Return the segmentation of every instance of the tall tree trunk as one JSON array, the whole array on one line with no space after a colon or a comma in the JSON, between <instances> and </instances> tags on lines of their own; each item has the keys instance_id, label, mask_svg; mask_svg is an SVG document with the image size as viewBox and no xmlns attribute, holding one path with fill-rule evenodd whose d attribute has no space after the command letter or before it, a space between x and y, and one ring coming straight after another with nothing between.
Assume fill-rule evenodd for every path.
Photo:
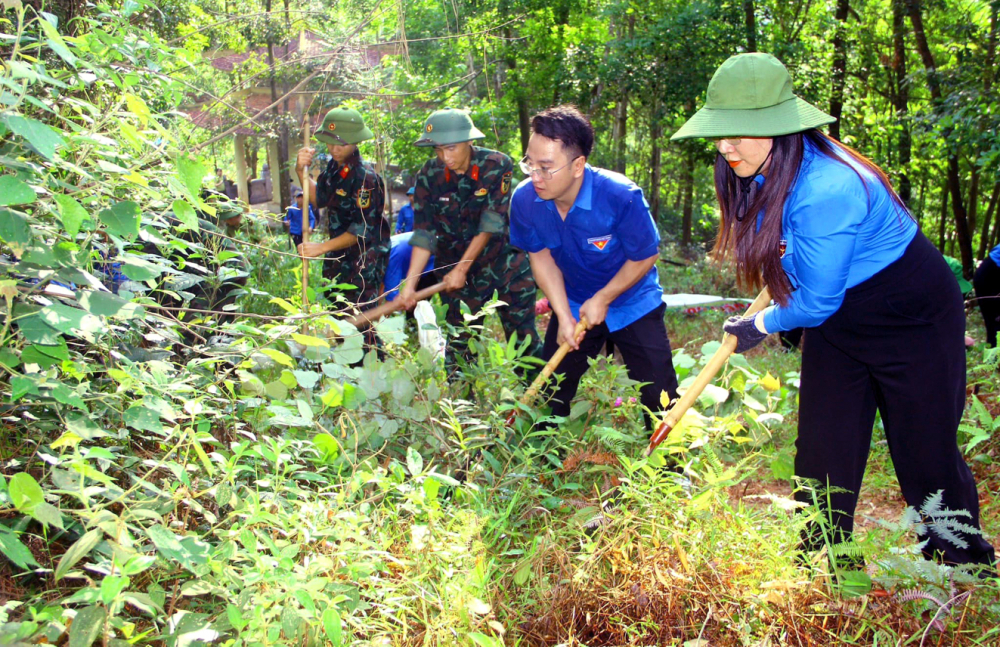
<instances>
[{"instance_id":1,"label":"tall tree trunk","mask_svg":"<svg viewBox=\"0 0 1000 647\"><path fill-rule=\"evenodd\" d=\"M745 24L748 52L754 52L758 51L757 46L755 12L753 0L744 0L743 5L745 17Z\"/></svg>"},{"instance_id":2,"label":"tall tree trunk","mask_svg":"<svg viewBox=\"0 0 1000 647\"><path fill-rule=\"evenodd\" d=\"M530 118L528 106L523 87L519 82L519 77L516 57L513 48L509 48L506 63L510 72L508 76L510 87L516 88L513 92L516 102L522 157L526 152L530 136ZM513 35L512 31L509 27L505 29L505 36L508 41L512 41Z\"/></svg>"},{"instance_id":3,"label":"tall tree trunk","mask_svg":"<svg viewBox=\"0 0 1000 647\"><path fill-rule=\"evenodd\" d=\"M1000 2L993 2L990 23L990 30L988 36L983 79L984 96L990 96L995 73L998 33L998 13L1000 13ZM989 241L989 228L998 197L998 189L1000 189L1000 182L997 182L994 187L987 211L983 219L983 224L980 239L978 258L984 259ZM970 226L974 232L979 195L979 179L978 168L973 164L973 185L970 189L969 214ZM981 119L982 129L987 129L986 115L982 115ZM978 157L980 151L978 149L975 157Z\"/></svg>"},{"instance_id":4,"label":"tall tree trunk","mask_svg":"<svg viewBox=\"0 0 1000 647\"><path fill-rule=\"evenodd\" d=\"M850 9L849 0L837 0L835 15L837 23L833 41L834 50L832 72L832 87L830 103L830 115L836 119L829 127L830 135L835 139L840 140L841 136L840 128L846 79L847 54L846 49L846 23Z\"/></svg>"},{"instance_id":5,"label":"tall tree trunk","mask_svg":"<svg viewBox=\"0 0 1000 647\"><path fill-rule=\"evenodd\" d=\"M651 123L650 142L651 146L650 167L650 179L648 200L654 221L658 220L661 199L660 195L661 173L661 149L660 140L663 128L659 115L659 101L658 97L654 91L650 119Z\"/></svg>"},{"instance_id":6,"label":"tall tree trunk","mask_svg":"<svg viewBox=\"0 0 1000 647\"><path fill-rule=\"evenodd\" d=\"M898 193L904 204L910 207L912 189L909 174L909 166L911 159L912 143L908 115L909 88L908 87L905 42L905 11L904 0L893 0L892 8L893 16L893 59L892 63L894 87L892 101L900 129L897 145L899 176L897 187Z\"/></svg>"},{"instance_id":7,"label":"tall tree trunk","mask_svg":"<svg viewBox=\"0 0 1000 647\"><path fill-rule=\"evenodd\" d=\"M997 204L1000 199L1000 182L997 182L993 188L992 195L986 212L983 219L983 224L980 239L980 243L977 255L977 259L984 259L989 249L989 242L991 238L990 229L993 214L997 208ZM1000 223L1000 217L998 217L998 223Z\"/></svg>"},{"instance_id":8,"label":"tall tree trunk","mask_svg":"<svg viewBox=\"0 0 1000 647\"><path fill-rule=\"evenodd\" d=\"M991 239L987 252L988 252L998 245L1000 245L1000 205L995 205L995 217Z\"/></svg>"},{"instance_id":9,"label":"tall tree trunk","mask_svg":"<svg viewBox=\"0 0 1000 647\"><path fill-rule=\"evenodd\" d=\"M952 209L955 222L956 234L965 278L971 278L973 271L972 245L967 216L961 190L959 162L956 152L951 152L947 164L947 175L949 191L951 195ZM920 0L906 0L907 9L914 31L914 38L925 69L932 98L935 103L940 103L943 98L932 53L929 47L922 19ZM945 133L946 138L951 133Z\"/></svg>"},{"instance_id":10,"label":"tall tree trunk","mask_svg":"<svg viewBox=\"0 0 1000 647\"><path fill-rule=\"evenodd\" d=\"M942 206L940 216L939 229L939 251L944 255L945 249L946 224L947 218L949 194L947 181L942 189Z\"/></svg>"},{"instance_id":11,"label":"tall tree trunk","mask_svg":"<svg viewBox=\"0 0 1000 647\"><path fill-rule=\"evenodd\" d=\"M972 168L970 174L969 195L966 207L970 238L975 235L977 218L979 195L979 174L978 169L973 162Z\"/></svg>"},{"instance_id":12,"label":"tall tree trunk","mask_svg":"<svg viewBox=\"0 0 1000 647\"><path fill-rule=\"evenodd\" d=\"M613 124L612 136L614 141L614 170L625 175L626 169L626 156L628 104L627 99L627 95L623 93L619 98L618 102L615 108L615 118Z\"/></svg>"},{"instance_id":13,"label":"tall tree trunk","mask_svg":"<svg viewBox=\"0 0 1000 647\"><path fill-rule=\"evenodd\" d=\"M526 154L528 144L531 132L530 117L527 100L521 91L518 91L516 99L521 145L521 152L522 156Z\"/></svg>"},{"instance_id":14,"label":"tall tree trunk","mask_svg":"<svg viewBox=\"0 0 1000 647\"><path fill-rule=\"evenodd\" d=\"M927 176L926 174L922 175L919 191L918 204L915 216L917 221L918 227L922 229L922 219L924 211L926 194Z\"/></svg>"},{"instance_id":15,"label":"tall tree trunk","mask_svg":"<svg viewBox=\"0 0 1000 647\"><path fill-rule=\"evenodd\" d=\"M683 177L682 237L682 245L687 246L692 245L692 222L695 157L692 149L689 147L685 153Z\"/></svg>"},{"instance_id":16,"label":"tall tree trunk","mask_svg":"<svg viewBox=\"0 0 1000 647\"><path fill-rule=\"evenodd\" d=\"M281 202L279 206L282 212L291 204L288 165L288 130L286 120L282 118L279 105L275 105L272 110L277 128L279 141L278 152L277 168L270 168L270 178L272 183L279 183ZM267 51L269 70L269 85L271 102L277 104L279 96L275 71L273 29L270 25L272 4L271 0L265 0L265 7L268 14L268 23ZM285 103L287 109L287 99Z\"/></svg>"}]
</instances>

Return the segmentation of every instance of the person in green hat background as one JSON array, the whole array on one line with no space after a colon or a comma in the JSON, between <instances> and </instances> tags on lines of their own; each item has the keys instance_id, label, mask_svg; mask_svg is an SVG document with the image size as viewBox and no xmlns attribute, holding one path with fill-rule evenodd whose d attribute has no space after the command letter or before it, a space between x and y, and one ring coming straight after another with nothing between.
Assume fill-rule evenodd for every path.
<instances>
[{"instance_id":1,"label":"person in green hat background","mask_svg":"<svg viewBox=\"0 0 1000 647\"><path fill-rule=\"evenodd\" d=\"M525 253L511 246L509 239L509 209L513 170L512 160L503 153L472 145L472 141L486 137L463 110L445 109L430 114L415 145L434 148L436 156L425 164L416 176L413 199L414 228L410 243L413 248L409 270L399 297L408 309L415 305L414 295L419 277L433 253L437 274L447 287L441 298L447 307L447 321L460 330L464 322L460 302L465 303L476 314L495 293L507 304L497 311L507 338L516 333L519 341L531 337L528 354L538 356L541 346L534 323L535 285ZM469 360L468 339L461 334L452 344L451 361L458 355Z\"/></svg>"},{"instance_id":2,"label":"person in green hat background","mask_svg":"<svg viewBox=\"0 0 1000 647\"><path fill-rule=\"evenodd\" d=\"M316 139L327 146L332 159L314 183L307 172L316 150L305 146L298 151L296 167L301 182L311 182L310 203L317 208L327 207L329 236L325 242L304 242L298 246L300 254L307 257L326 256L323 266L323 277L334 282L353 285L356 289L343 291L344 296L356 304L367 304L378 300L388 261L390 246L390 226L383 214L385 195L384 182L371 165L362 159L357 145L374 137L372 131L365 125L361 115L354 109L336 108L329 111L315 134Z\"/></svg>"},{"instance_id":3,"label":"person in green hat background","mask_svg":"<svg viewBox=\"0 0 1000 647\"><path fill-rule=\"evenodd\" d=\"M765 53L733 55L717 70L709 85L705 105L672 137L713 139L716 147L715 184L721 211L720 231L713 252L715 258L733 265L739 284L756 289L766 283L775 303L753 317L730 317L723 329L738 338L737 353L752 349L770 333L805 327L795 476L820 484L816 496L833 522L835 542L849 539L853 529L853 516L866 465L876 412L880 412L899 485L908 504L918 509L928 497L942 490L944 508L970 514L961 523L979 529L979 500L974 479L958 448L956 435L965 401L964 309L959 288L944 259L920 231L883 171L869 159L817 130L834 119L793 94L790 76L779 60ZM931 531L924 552L952 563L995 564L994 548L979 534L956 529L961 545ZM822 535L814 525L804 538L804 549L822 549ZM810 504L814 494L802 488L795 496Z\"/></svg>"}]
</instances>

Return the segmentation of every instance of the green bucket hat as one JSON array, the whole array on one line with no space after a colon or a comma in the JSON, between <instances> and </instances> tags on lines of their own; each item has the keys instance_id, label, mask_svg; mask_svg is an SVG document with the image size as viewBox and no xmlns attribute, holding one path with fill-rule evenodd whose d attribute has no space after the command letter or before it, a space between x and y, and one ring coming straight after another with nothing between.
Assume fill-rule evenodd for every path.
<instances>
[{"instance_id":1,"label":"green bucket hat","mask_svg":"<svg viewBox=\"0 0 1000 647\"><path fill-rule=\"evenodd\" d=\"M357 110L345 108L334 108L327 113L320 127L314 135L316 139L324 143L341 145L356 144L373 138L374 135L370 129L365 126L362 116Z\"/></svg>"},{"instance_id":2,"label":"green bucket hat","mask_svg":"<svg viewBox=\"0 0 1000 647\"><path fill-rule=\"evenodd\" d=\"M793 94L791 78L785 66L773 55L761 53L749 53L732 56L720 66L709 83L705 105L674 134L670 139L744 137L772 137L800 132L834 122L834 118Z\"/></svg>"},{"instance_id":3,"label":"green bucket hat","mask_svg":"<svg viewBox=\"0 0 1000 647\"><path fill-rule=\"evenodd\" d=\"M429 116L424 125L421 137L413 144L417 146L432 146L454 144L472 140L485 138L484 134L474 126L472 119L466 112L456 109L444 109L436 111Z\"/></svg>"}]
</instances>

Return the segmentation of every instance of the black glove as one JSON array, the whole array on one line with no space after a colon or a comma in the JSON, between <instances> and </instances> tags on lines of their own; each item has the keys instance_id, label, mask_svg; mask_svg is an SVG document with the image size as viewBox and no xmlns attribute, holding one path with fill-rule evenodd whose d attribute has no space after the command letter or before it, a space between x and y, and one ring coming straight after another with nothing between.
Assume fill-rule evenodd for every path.
<instances>
[{"instance_id":1,"label":"black glove","mask_svg":"<svg viewBox=\"0 0 1000 647\"><path fill-rule=\"evenodd\" d=\"M736 337L738 341L735 352L741 354L753 348L763 341L768 334L760 332L754 323L755 316L746 317L738 316L733 316L728 319L723 327L725 332Z\"/></svg>"}]
</instances>

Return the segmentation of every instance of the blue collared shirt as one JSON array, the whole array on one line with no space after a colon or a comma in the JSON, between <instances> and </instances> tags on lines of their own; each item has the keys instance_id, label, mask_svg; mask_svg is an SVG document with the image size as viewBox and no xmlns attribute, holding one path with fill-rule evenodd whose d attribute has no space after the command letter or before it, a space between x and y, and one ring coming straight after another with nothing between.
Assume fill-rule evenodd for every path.
<instances>
[{"instance_id":1,"label":"blue collared shirt","mask_svg":"<svg viewBox=\"0 0 1000 647\"><path fill-rule=\"evenodd\" d=\"M785 249L781 262L794 290L787 306L773 305L764 310L764 327L770 333L820 325L840 308L846 291L868 279L901 257L917 232L917 224L894 200L873 174L844 156L850 167L824 155L806 139L799 175L785 203L782 224L782 237ZM762 214L758 214L758 228L762 220ZM855 169L865 178L863 183ZM757 181L761 183L765 180L758 175Z\"/></svg>"},{"instance_id":2,"label":"blue collared shirt","mask_svg":"<svg viewBox=\"0 0 1000 647\"><path fill-rule=\"evenodd\" d=\"M514 192L511 201L510 232L511 244L531 253L549 249L564 278L567 295L573 315L578 319L580 306L611 281L627 261L641 261L659 254L659 234L641 190L636 184L620 174L586 165L582 186L564 222L553 202L540 199L529 179L522 181ZM655 265L637 283L617 297L609 306L606 323L610 331L620 330L639 319L661 304L662 294Z\"/></svg>"},{"instance_id":3,"label":"blue collared shirt","mask_svg":"<svg viewBox=\"0 0 1000 647\"><path fill-rule=\"evenodd\" d=\"M398 211L397 216L395 234L399 234L403 233L412 232L414 227L414 212L412 207L410 204L406 204Z\"/></svg>"},{"instance_id":4,"label":"blue collared shirt","mask_svg":"<svg viewBox=\"0 0 1000 647\"><path fill-rule=\"evenodd\" d=\"M302 235L302 210L297 207L288 207L284 220L289 223L289 233L293 235ZM316 217L314 208L310 204L309 209L309 215L310 229L315 229Z\"/></svg>"},{"instance_id":5,"label":"blue collared shirt","mask_svg":"<svg viewBox=\"0 0 1000 647\"><path fill-rule=\"evenodd\" d=\"M398 287L406 277L409 269L412 252L412 248L409 242L413 234L412 231L391 236L391 247L389 259L384 279L384 286L387 291L385 297L387 301L393 301L398 294ZM435 257L431 255L423 271L425 273L434 270Z\"/></svg>"}]
</instances>

